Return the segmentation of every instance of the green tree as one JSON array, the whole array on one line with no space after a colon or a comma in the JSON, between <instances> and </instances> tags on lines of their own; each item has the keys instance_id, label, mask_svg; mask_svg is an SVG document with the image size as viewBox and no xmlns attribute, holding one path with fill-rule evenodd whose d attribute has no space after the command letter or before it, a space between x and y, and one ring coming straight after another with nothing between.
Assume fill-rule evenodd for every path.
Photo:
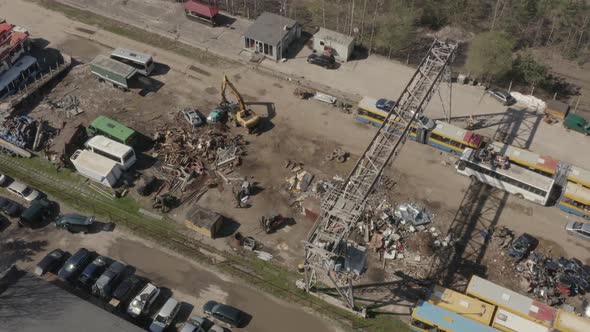
<instances>
[{"instance_id":1,"label":"green tree","mask_svg":"<svg viewBox=\"0 0 590 332\"><path fill-rule=\"evenodd\" d=\"M388 51L389 56L391 56L392 52L402 50L408 47L414 39L415 33L414 23L415 19L414 13L407 7L402 5L396 1L392 1L392 6L394 9L390 10L387 15L381 18L375 41L377 47Z\"/></svg>"},{"instance_id":2,"label":"green tree","mask_svg":"<svg viewBox=\"0 0 590 332\"><path fill-rule=\"evenodd\" d=\"M515 43L505 33L494 31L480 33L474 39L468 51L467 55L466 68L475 76L487 80L497 79L508 73L512 67L512 51Z\"/></svg>"},{"instance_id":3,"label":"green tree","mask_svg":"<svg viewBox=\"0 0 590 332\"><path fill-rule=\"evenodd\" d=\"M518 79L523 81L534 86L546 80L548 75L548 67L541 63L537 62L531 53L527 51L522 54L519 54L514 62L513 67L514 72Z\"/></svg>"}]
</instances>

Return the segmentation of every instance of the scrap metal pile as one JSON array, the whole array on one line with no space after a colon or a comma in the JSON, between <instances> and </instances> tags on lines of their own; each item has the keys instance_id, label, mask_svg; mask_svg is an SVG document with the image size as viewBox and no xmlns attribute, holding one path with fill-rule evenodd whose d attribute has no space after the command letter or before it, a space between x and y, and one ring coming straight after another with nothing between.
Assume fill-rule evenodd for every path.
<instances>
[{"instance_id":1,"label":"scrap metal pile","mask_svg":"<svg viewBox=\"0 0 590 332\"><path fill-rule=\"evenodd\" d=\"M0 139L10 143L15 146L22 149L39 150L46 144L51 137L55 136L56 132L50 128L42 121L38 121L29 116L16 116L18 117L7 118L0 126ZM10 154L12 154L11 151L4 151Z\"/></svg>"},{"instance_id":2,"label":"scrap metal pile","mask_svg":"<svg viewBox=\"0 0 590 332\"><path fill-rule=\"evenodd\" d=\"M528 283L528 291L538 298L552 305L556 305L564 303L567 297L585 293L590 291L590 272L584 269L583 264L576 259L567 259L562 257L558 258L546 257L536 252L532 252L528 260L516 266L516 268Z\"/></svg>"},{"instance_id":3,"label":"scrap metal pile","mask_svg":"<svg viewBox=\"0 0 590 332\"><path fill-rule=\"evenodd\" d=\"M229 171L240 164L240 157L243 152L243 147L246 143L241 134L231 138L228 134L219 133L214 130L199 131L177 127L162 127L157 130L154 139L154 147L155 155L161 162L155 171L168 182L170 188L169 193L178 190L184 192L199 186L194 185L199 175L208 175L208 169L224 170Z\"/></svg>"}]
</instances>

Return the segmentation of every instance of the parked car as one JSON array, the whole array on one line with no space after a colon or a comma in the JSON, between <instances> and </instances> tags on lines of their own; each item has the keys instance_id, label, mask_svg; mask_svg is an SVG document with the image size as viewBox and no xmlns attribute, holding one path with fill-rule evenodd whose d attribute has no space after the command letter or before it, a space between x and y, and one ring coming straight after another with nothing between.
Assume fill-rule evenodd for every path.
<instances>
[{"instance_id":1,"label":"parked car","mask_svg":"<svg viewBox=\"0 0 590 332\"><path fill-rule=\"evenodd\" d=\"M84 248L81 248L72 256L66 261L63 267L59 270L58 275L62 280L68 281L72 281L76 276L91 260L93 256L91 252Z\"/></svg>"},{"instance_id":2,"label":"parked car","mask_svg":"<svg viewBox=\"0 0 590 332\"><path fill-rule=\"evenodd\" d=\"M179 332L197 332L210 331L210 329L213 325L213 322L212 322L206 318L198 316L193 316L186 322L183 325Z\"/></svg>"},{"instance_id":3,"label":"parked car","mask_svg":"<svg viewBox=\"0 0 590 332\"><path fill-rule=\"evenodd\" d=\"M336 64L335 58L332 56L328 56L321 54L313 53L308 56L307 61L308 63L316 65L323 67L327 69L331 69L335 68Z\"/></svg>"},{"instance_id":4,"label":"parked car","mask_svg":"<svg viewBox=\"0 0 590 332\"><path fill-rule=\"evenodd\" d=\"M35 228L42 224L43 222L52 216L53 210L53 203L46 199L40 199L34 201L28 208L24 209L19 218L19 225L32 228Z\"/></svg>"},{"instance_id":5,"label":"parked car","mask_svg":"<svg viewBox=\"0 0 590 332\"><path fill-rule=\"evenodd\" d=\"M158 296L161 290L154 285L148 282L140 292L140 293L136 295L127 308L127 312L130 316L135 318L145 314L148 312L151 306Z\"/></svg>"},{"instance_id":6,"label":"parked car","mask_svg":"<svg viewBox=\"0 0 590 332\"><path fill-rule=\"evenodd\" d=\"M376 108L388 112L390 112L395 105L396 104L395 101L383 98L381 98L377 100L376 104Z\"/></svg>"},{"instance_id":7,"label":"parked car","mask_svg":"<svg viewBox=\"0 0 590 332\"><path fill-rule=\"evenodd\" d=\"M139 290L145 286L145 283L138 276L132 275L123 280L116 288L113 292L112 295L113 298L121 302L125 303L138 293Z\"/></svg>"},{"instance_id":8,"label":"parked car","mask_svg":"<svg viewBox=\"0 0 590 332\"><path fill-rule=\"evenodd\" d=\"M204 123L203 118L197 110L188 108L183 110L182 109L181 113L184 118L191 126L196 127L200 126Z\"/></svg>"},{"instance_id":9,"label":"parked car","mask_svg":"<svg viewBox=\"0 0 590 332\"><path fill-rule=\"evenodd\" d=\"M29 187L25 184L17 181L13 181L8 187L7 190L17 196L27 201L27 202L31 202L38 198L39 198L40 194L38 191Z\"/></svg>"},{"instance_id":10,"label":"parked car","mask_svg":"<svg viewBox=\"0 0 590 332\"><path fill-rule=\"evenodd\" d=\"M2 197L0 195L0 211L7 215L8 216L13 218L19 216L22 210L23 210L23 206L16 202L8 198Z\"/></svg>"},{"instance_id":11,"label":"parked car","mask_svg":"<svg viewBox=\"0 0 590 332\"><path fill-rule=\"evenodd\" d=\"M515 98L508 92L504 90L496 89L491 89L487 91L490 95L496 99L501 102L506 106L510 106L516 103L517 102Z\"/></svg>"},{"instance_id":12,"label":"parked car","mask_svg":"<svg viewBox=\"0 0 590 332\"><path fill-rule=\"evenodd\" d=\"M108 268L104 273L100 276L92 287L92 291L93 295L101 298L106 299L110 298L112 292L117 285L120 280L123 276L123 272L126 270L126 265L119 262L115 261Z\"/></svg>"},{"instance_id":13,"label":"parked car","mask_svg":"<svg viewBox=\"0 0 590 332\"><path fill-rule=\"evenodd\" d=\"M565 230L566 228L567 233L573 235L582 239L590 241L590 224L581 222L568 222L566 225Z\"/></svg>"},{"instance_id":14,"label":"parked car","mask_svg":"<svg viewBox=\"0 0 590 332\"><path fill-rule=\"evenodd\" d=\"M241 311L231 306L219 303L215 301L209 301L203 306L203 310L206 315L210 316L230 325L233 327L242 327L245 322L245 314Z\"/></svg>"},{"instance_id":15,"label":"parked car","mask_svg":"<svg viewBox=\"0 0 590 332\"><path fill-rule=\"evenodd\" d=\"M69 257L69 253L60 249L55 249L48 253L36 266L34 272L36 275L41 276L48 272L54 272L61 268L65 261Z\"/></svg>"},{"instance_id":16,"label":"parked car","mask_svg":"<svg viewBox=\"0 0 590 332\"><path fill-rule=\"evenodd\" d=\"M520 260L524 258L535 248L538 243L537 239L531 235L526 233L521 234L512 244L509 248L508 252L510 256L518 260Z\"/></svg>"},{"instance_id":17,"label":"parked car","mask_svg":"<svg viewBox=\"0 0 590 332\"><path fill-rule=\"evenodd\" d=\"M55 223L57 228L64 229L72 233L80 233L78 232L88 233L94 225L95 220L95 216L85 216L77 214L67 214L59 217Z\"/></svg>"},{"instance_id":18,"label":"parked car","mask_svg":"<svg viewBox=\"0 0 590 332\"><path fill-rule=\"evenodd\" d=\"M165 330L172 322L178 313L180 309L180 303L173 298L169 298L162 307L152 322L149 327L149 332L161 332Z\"/></svg>"},{"instance_id":19,"label":"parked car","mask_svg":"<svg viewBox=\"0 0 590 332\"><path fill-rule=\"evenodd\" d=\"M92 286L99 277L106 269L112 261L111 259L105 256L98 256L83 270L78 280L80 284L86 287Z\"/></svg>"},{"instance_id":20,"label":"parked car","mask_svg":"<svg viewBox=\"0 0 590 332\"><path fill-rule=\"evenodd\" d=\"M0 172L0 186L4 186L7 185L9 181L9 177L4 174L1 174Z\"/></svg>"}]
</instances>

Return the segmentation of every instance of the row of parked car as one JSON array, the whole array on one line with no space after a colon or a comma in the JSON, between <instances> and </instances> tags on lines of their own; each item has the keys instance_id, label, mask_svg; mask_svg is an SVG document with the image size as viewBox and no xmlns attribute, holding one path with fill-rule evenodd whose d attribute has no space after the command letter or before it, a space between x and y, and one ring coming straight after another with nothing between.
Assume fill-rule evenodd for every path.
<instances>
[{"instance_id":1,"label":"row of parked car","mask_svg":"<svg viewBox=\"0 0 590 332\"><path fill-rule=\"evenodd\" d=\"M133 319L149 319L155 302L162 290L145 279L134 274L131 267L105 256L97 254L84 248L82 248L72 255L60 249L56 249L47 254L36 266L34 273L41 276L47 273L56 273L59 278L89 292L97 298L124 312ZM208 301L203 308L204 314L234 327L242 327L246 322L246 314L239 310L230 306L212 301ZM169 328L176 317L182 304L170 296L161 307L149 324L148 331L163 331ZM181 332L222 332L227 330L204 317L196 316L191 318L182 325Z\"/></svg>"}]
</instances>

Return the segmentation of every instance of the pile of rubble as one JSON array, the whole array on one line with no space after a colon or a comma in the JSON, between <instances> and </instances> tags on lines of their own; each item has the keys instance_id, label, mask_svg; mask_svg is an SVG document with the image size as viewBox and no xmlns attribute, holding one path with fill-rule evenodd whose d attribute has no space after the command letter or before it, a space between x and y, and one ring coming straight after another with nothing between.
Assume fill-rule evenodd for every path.
<instances>
[{"instance_id":1,"label":"pile of rubble","mask_svg":"<svg viewBox=\"0 0 590 332\"><path fill-rule=\"evenodd\" d=\"M537 252L532 252L528 259L515 267L519 271L527 282L529 287L528 291L538 298L552 305L557 305L565 302L566 297L585 293L590 291L590 273L584 269L583 264L576 259L573 259L545 257Z\"/></svg>"},{"instance_id":2,"label":"pile of rubble","mask_svg":"<svg viewBox=\"0 0 590 332\"><path fill-rule=\"evenodd\" d=\"M38 131L38 125L36 120L28 116L18 116L5 120L5 121L0 129L0 138L1 138L21 148L28 148L32 146Z\"/></svg>"},{"instance_id":3,"label":"pile of rubble","mask_svg":"<svg viewBox=\"0 0 590 332\"><path fill-rule=\"evenodd\" d=\"M80 109L80 100L75 96L71 95L67 95L59 100L47 99L47 103L52 110L61 111L69 118L80 114L84 112Z\"/></svg>"}]
</instances>

